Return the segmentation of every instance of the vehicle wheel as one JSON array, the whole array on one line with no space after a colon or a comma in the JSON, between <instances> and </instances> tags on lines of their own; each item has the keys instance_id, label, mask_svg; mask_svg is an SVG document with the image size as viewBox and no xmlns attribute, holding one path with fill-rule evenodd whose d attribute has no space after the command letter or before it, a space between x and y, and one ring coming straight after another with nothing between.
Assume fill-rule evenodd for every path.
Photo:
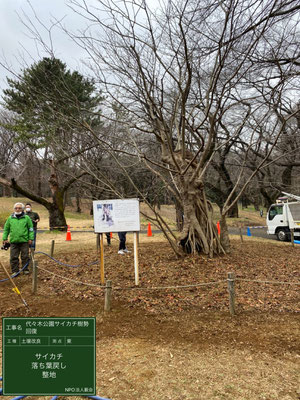
<instances>
[{"instance_id":1,"label":"vehicle wheel","mask_svg":"<svg viewBox=\"0 0 300 400\"><path fill-rule=\"evenodd\" d=\"M284 229L279 229L277 232L277 236L278 240L283 242L288 240L289 236L288 232Z\"/></svg>"}]
</instances>

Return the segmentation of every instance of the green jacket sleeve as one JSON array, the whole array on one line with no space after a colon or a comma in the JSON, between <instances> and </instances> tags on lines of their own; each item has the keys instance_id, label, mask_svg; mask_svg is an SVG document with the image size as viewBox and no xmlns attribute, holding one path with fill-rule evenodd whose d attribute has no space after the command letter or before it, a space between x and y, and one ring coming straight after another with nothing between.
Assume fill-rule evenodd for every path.
<instances>
[{"instance_id":1,"label":"green jacket sleeve","mask_svg":"<svg viewBox=\"0 0 300 400\"><path fill-rule=\"evenodd\" d=\"M27 221L29 234L29 240L33 240L32 241L34 240L34 233L33 224L31 218L29 216L25 216L27 217Z\"/></svg>"},{"instance_id":2,"label":"green jacket sleeve","mask_svg":"<svg viewBox=\"0 0 300 400\"><path fill-rule=\"evenodd\" d=\"M10 219L9 217L6 221L5 226L4 224L3 240L3 241L8 239L8 238L10 231Z\"/></svg>"}]
</instances>

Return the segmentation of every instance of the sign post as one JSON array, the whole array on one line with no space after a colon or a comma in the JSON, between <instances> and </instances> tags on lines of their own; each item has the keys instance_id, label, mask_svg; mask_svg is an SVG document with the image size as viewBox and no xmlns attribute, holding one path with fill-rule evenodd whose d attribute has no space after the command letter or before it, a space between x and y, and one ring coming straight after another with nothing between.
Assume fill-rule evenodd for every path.
<instances>
[{"instance_id":1,"label":"sign post","mask_svg":"<svg viewBox=\"0 0 300 400\"><path fill-rule=\"evenodd\" d=\"M93 201L94 230L100 237L100 272L101 284L104 284L104 253L103 234L113 232L134 232L134 259L135 281L135 285L139 285L138 251L138 233L140 230L140 222L139 199L134 199L122 199L100 200Z\"/></svg>"},{"instance_id":2,"label":"sign post","mask_svg":"<svg viewBox=\"0 0 300 400\"><path fill-rule=\"evenodd\" d=\"M106 284L105 283L104 270L104 246L103 233L101 233L100 236L100 280L102 285Z\"/></svg>"},{"instance_id":3,"label":"sign post","mask_svg":"<svg viewBox=\"0 0 300 400\"><path fill-rule=\"evenodd\" d=\"M135 279L135 285L138 286L139 284L139 271L138 254L138 233L136 232L134 232L134 261Z\"/></svg>"}]
</instances>

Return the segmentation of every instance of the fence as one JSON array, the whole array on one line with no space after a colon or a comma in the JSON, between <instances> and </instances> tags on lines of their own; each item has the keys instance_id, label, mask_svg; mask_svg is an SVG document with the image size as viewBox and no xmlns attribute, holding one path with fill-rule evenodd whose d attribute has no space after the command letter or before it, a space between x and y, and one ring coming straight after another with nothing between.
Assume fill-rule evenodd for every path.
<instances>
[{"instance_id":1,"label":"fence","mask_svg":"<svg viewBox=\"0 0 300 400\"><path fill-rule=\"evenodd\" d=\"M44 268L38 266L37 262L35 261L33 271L33 292L35 293L37 289L37 270L40 269L40 270L64 280L72 282L76 284L84 285L99 288L104 290L104 310L110 312L111 308L113 291L123 291L127 290L138 291L148 291L167 290L172 289L176 290L209 286L213 286L227 283L228 297L228 307L231 315L236 315L236 282L250 282L258 284L285 285L300 285L300 282L265 280L260 280L240 278L235 277L235 274L231 272L227 272L227 279L208 282L200 282L196 284L192 284L176 286L138 287L113 287L111 280L107 280L105 286L92 283L88 283L68 278L62 275L57 274ZM60 265L75 267L74 265L70 265L59 262ZM98 262L93 262L88 264L91 265ZM45 253L42 253L49 257L53 259Z\"/></svg>"},{"instance_id":2,"label":"fence","mask_svg":"<svg viewBox=\"0 0 300 400\"><path fill-rule=\"evenodd\" d=\"M176 290L209 286L213 286L221 284L227 284L228 298L228 305L229 311L232 316L236 314L236 282L250 282L258 284L285 285L300 285L300 282L265 280L260 280L240 278L235 277L234 273L230 272L227 273L227 279L208 282L200 282L196 284L181 285L175 286L168 286L146 287L141 286L129 287L113 287L111 280L107 280L105 286L97 284L84 282L69 278L53 272L39 266L37 261L33 260L32 287L32 293L36 293L38 286L38 269L46 273L59 278L62 280L68 281L76 284L98 288L104 291L104 311L111 311L112 297L114 291L125 291L129 290L140 291L149 291L168 290L172 289ZM36 254L41 254L48 257L60 265L73 268L77 268L83 266L82 264L77 264L73 265L64 263L43 252L36 252ZM84 265L94 265L100 262L98 260ZM1 282L9 279L7 279L0 281Z\"/></svg>"}]
</instances>

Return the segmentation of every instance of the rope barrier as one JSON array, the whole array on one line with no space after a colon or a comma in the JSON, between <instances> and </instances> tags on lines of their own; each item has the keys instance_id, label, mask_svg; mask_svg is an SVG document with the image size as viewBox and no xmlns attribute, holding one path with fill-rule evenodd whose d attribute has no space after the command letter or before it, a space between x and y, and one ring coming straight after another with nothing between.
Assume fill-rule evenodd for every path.
<instances>
[{"instance_id":1,"label":"rope barrier","mask_svg":"<svg viewBox=\"0 0 300 400\"><path fill-rule=\"evenodd\" d=\"M98 264L99 262L98 260L87 264L81 264L73 265L64 263L58 260L57 260L51 256L44 252L38 251L40 252L35 252L35 254L41 254L45 255L57 263L61 265L68 266L66 267L71 267L75 268L80 267L84 265L88 265L87 266Z\"/></svg>"},{"instance_id":2,"label":"rope barrier","mask_svg":"<svg viewBox=\"0 0 300 400\"><path fill-rule=\"evenodd\" d=\"M114 287L114 290L149 290L147 291L156 290L176 289L193 288L205 286L216 285L229 281L228 280L224 280L209 282L205 282L197 284L184 285L174 286L169 286L147 287ZM88 286L97 287L102 289L106 287L101 285L90 283L88 283L68 278L58 274L52 272L42 267L38 266L39 269L43 271L59 278L65 280L78 284ZM275 281L261 280L256 280L240 278L235 278L234 281L240 281L267 284L273 284L296 285L300 285L300 282ZM42 252L37 252L34 254L42 254L47 256L54 261L61 265L72 267L79 267L83 264L74 265L66 264L59 261L55 259L46 253ZM12 278L14 278L20 274L28 265L28 263L16 274L12 275ZM87 264L88 266L97 264L99 261L95 261ZM0 283L9 280L7 278L0 281Z\"/></svg>"},{"instance_id":3,"label":"rope barrier","mask_svg":"<svg viewBox=\"0 0 300 400\"><path fill-rule=\"evenodd\" d=\"M184 285L174 286L168 286L146 287L114 287L113 290L146 290L150 291L153 290L180 289L200 287L207 286L216 285L227 282L228 279L224 280L208 282L204 282L197 284ZM58 277L61 279L69 281L78 284L104 289L107 286L103 286L91 283L86 283L81 281L70 279L38 266L37 268L41 269L45 272ZM274 284L291 284L300 285L300 282L273 281L254 280L239 278L235 278L234 281L241 281L259 283L267 284L265 283Z\"/></svg>"},{"instance_id":4,"label":"rope barrier","mask_svg":"<svg viewBox=\"0 0 300 400\"><path fill-rule=\"evenodd\" d=\"M67 278L63 276L52 272L39 266L37 266L37 268L43 271L52 275L60 278L61 279L65 280L78 284L80 284L88 286L96 287L101 288L105 288L105 286L98 285L96 284L88 283Z\"/></svg>"},{"instance_id":5,"label":"rope barrier","mask_svg":"<svg viewBox=\"0 0 300 400\"><path fill-rule=\"evenodd\" d=\"M223 280L219 281L211 282L195 284L178 286L171 286L151 287L127 287L129 288L114 287L113 290L150 290L148 291L155 290L174 289L190 288L197 287L215 285L227 282L227 280Z\"/></svg>"},{"instance_id":6,"label":"rope barrier","mask_svg":"<svg viewBox=\"0 0 300 400\"><path fill-rule=\"evenodd\" d=\"M193 288L207 286L216 285L229 281L228 280L224 280L209 282L205 282L196 284L173 286L144 287L114 287L114 290L146 290L150 291L155 290L178 289ZM68 278L58 274L52 272L42 267L38 266L39 269L45 272L64 280L78 284L84 285L86 286L95 287L103 289L106 286L97 285L99 284L88 283ZM240 278L235 278L234 281L240 281L267 284L273 284L296 285L300 285L300 282L274 281L255 280ZM35 253L44 255L48 257L60 265L62 265L75 268L83 266L85 264L81 264L73 265L64 263L52 257L46 253L40 251ZM17 276L28 266L29 262L16 274L12 275L13 279ZM88 266L98 264L99 261L95 261L90 263L86 264ZM9 279L0 280L1 283Z\"/></svg>"},{"instance_id":7,"label":"rope barrier","mask_svg":"<svg viewBox=\"0 0 300 400\"><path fill-rule=\"evenodd\" d=\"M205 286L214 285L227 282L227 280L222 280L220 281L219 281L203 283L187 285L177 286L172 286L150 287L127 287L121 288L123 287L114 287L113 290L150 290L148 291L154 290L175 289L189 288ZM87 286L97 287L103 289L107 287L95 284L74 280L52 272L39 266L37 266L37 268L43 270L43 271L59 278L65 280L78 284L86 285Z\"/></svg>"},{"instance_id":8,"label":"rope barrier","mask_svg":"<svg viewBox=\"0 0 300 400\"><path fill-rule=\"evenodd\" d=\"M262 283L267 284L265 283L272 284L279 284L296 285L300 285L300 282L296 282L278 281L269 281L257 280L253 280L240 278L236 278L233 280L238 281L252 282L257 283Z\"/></svg>"}]
</instances>

